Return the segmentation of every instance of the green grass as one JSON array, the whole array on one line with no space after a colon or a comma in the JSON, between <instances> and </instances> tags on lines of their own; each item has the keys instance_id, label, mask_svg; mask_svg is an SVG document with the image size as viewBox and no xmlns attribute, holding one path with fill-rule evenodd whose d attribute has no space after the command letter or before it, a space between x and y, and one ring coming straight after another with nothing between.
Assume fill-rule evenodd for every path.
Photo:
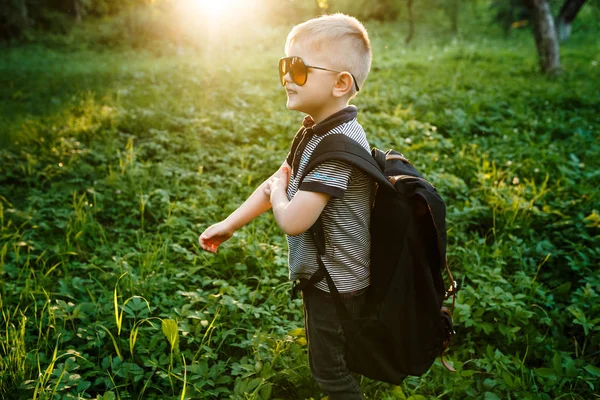
<instances>
[{"instance_id":1,"label":"green grass","mask_svg":"<svg viewBox=\"0 0 600 400\"><path fill-rule=\"evenodd\" d=\"M0 96L0 270L1 284L0 398L264 398L302 399L321 396L307 369L301 300L289 301L286 242L269 214L239 231L216 255L200 252L196 239L204 228L231 213L281 162L303 116L287 110L275 68L288 28L274 28L248 37L179 54L171 48L94 50L35 46L2 49ZM600 46L591 33L577 34L562 47L563 74L554 78L539 76L531 34L520 31L507 40L474 30L457 38L421 33L410 48L403 47L404 25L369 24L374 50L373 70L355 103L360 109L359 117L373 146L399 149L432 180L448 204L449 263L461 286L455 315L458 333L448 353L459 373L449 374L438 361L423 378L409 378L399 387L363 380L368 398L591 399L600 384L598 270L600 260L599 117Z\"/></svg>"}]
</instances>

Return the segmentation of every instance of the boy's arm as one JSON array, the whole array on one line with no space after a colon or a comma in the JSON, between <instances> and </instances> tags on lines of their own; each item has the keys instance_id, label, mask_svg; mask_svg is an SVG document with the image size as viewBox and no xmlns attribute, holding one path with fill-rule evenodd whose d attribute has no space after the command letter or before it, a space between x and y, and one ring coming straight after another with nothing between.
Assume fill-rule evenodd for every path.
<instances>
[{"instance_id":1,"label":"boy's arm","mask_svg":"<svg viewBox=\"0 0 600 400\"><path fill-rule=\"evenodd\" d=\"M286 176L290 172L282 171L282 176L270 178L267 193L269 193L274 215L278 224L285 233L292 236L301 234L310 228L316 221L332 197L339 198L343 197L350 182L353 169L348 163L336 160L330 160L320 164L306 175L301 183L298 191L290 202L287 198L287 184L290 179Z\"/></svg>"},{"instance_id":2,"label":"boy's arm","mask_svg":"<svg viewBox=\"0 0 600 400\"><path fill-rule=\"evenodd\" d=\"M315 223L332 195L326 193L301 190L297 192L291 201L288 200L286 191L289 173L289 169L282 168L282 174L278 177L274 177L269 180L265 193L269 195L275 219L279 226L286 234L291 236L298 235L306 231Z\"/></svg>"},{"instance_id":3,"label":"boy's arm","mask_svg":"<svg viewBox=\"0 0 600 400\"><path fill-rule=\"evenodd\" d=\"M257 217L272 207L268 196L264 193L270 179L280 179L284 168L290 169L286 160L281 167L269 178L260 185L255 190L244 203L240 206L224 220L207 228L199 237L199 243L202 249L216 254L219 245L230 238L236 230L244 226ZM287 183L288 175L284 178Z\"/></svg>"}]
</instances>

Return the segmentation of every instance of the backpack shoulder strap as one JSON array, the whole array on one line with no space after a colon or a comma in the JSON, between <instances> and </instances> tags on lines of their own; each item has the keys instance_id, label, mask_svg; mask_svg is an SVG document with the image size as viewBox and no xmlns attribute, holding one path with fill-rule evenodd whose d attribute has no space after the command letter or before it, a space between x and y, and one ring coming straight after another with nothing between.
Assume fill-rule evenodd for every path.
<instances>
[{"instance_id":1,"label":"backpack shoulder strap","mask_svg":"<svg viewBox=\"0 0 600 400\"><path fill-rule=\"evenodd\" d=\"M326 161L335 160L345 161L363 171L378 183L380 187L386 187L394 191L394 188L384 175L383 170L373 156L359 144L354 140L342 134L333 134L322 139L312 153L307 166L299 181L300 183L305 178L307 174L320 164ZM335 285L322 260L322 257L325 253L325 240L321 218L320 217L310 229L311 234L317 250L317 263L319 267L318 271L305 284L313 284L325 277L336 307L338 316L348 320L349 315L343 304L341 297Z\"/></svg>"},{"instance_id":2,"label":"backpack shoulder strap","mask_svg":"<svg viewBox=\"0 0 600 400\"><path fill-rule=\"evenodd\" d=\"M308 173L321 163L331 160L337 160L344 161L358 168L368 175L382 186L393 190L393 186L386 178L381 167L372 155L354 140L343 134L332 134L322 139L312 153L308 164L300 180L301 182Z\"/></svg>"},{"instance_id":3,"label":"backpack shoulder strap","mask_svg":"<svg viewBox=\"0 0 600 400\"><path fill-rule=\"evenodd\" d=\"M289 151L288 156L286 159L289 163L291 165L295 154L298 149L303 136L302 134L304 130L303 128L300 128L293 138L292 144L290 148L290 153Z\"/></svg>"}]
</instances>

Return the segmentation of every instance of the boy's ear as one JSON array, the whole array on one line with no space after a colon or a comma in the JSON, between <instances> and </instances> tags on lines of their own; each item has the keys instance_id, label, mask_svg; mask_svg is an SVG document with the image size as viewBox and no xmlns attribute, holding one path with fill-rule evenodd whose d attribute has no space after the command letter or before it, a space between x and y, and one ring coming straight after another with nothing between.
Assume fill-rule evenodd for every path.
<instances>
[{"instance_id":1,"label":"boy's ear","mask_svg":"<svg viewBox=\"0 0 600 400\"><path fill-rule=\"evenodd\" d=\"M354 88L354 83L352 75L348 72L342 72L338 74L336 82L334 87L332 93L334 97L341 97L352 94L353 86Z\"/></svg>"}]
</instances>

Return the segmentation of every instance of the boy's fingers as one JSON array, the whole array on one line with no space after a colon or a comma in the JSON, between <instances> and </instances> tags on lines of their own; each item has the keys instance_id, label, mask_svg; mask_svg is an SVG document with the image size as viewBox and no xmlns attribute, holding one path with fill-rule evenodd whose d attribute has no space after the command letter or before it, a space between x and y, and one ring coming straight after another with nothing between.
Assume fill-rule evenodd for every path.
<instances>
[{"instance_id":1,"label":"boy's fingers","mask_svg":"<svg viewBox=\"0 0 600 400\"><path fill-rule=\"evenodd\" d=\"M202 233L199 237L199 241L201 245L206 246L210 246L212 241L213 235L209 235L205 233Z\"/></svg>"},{"instance_id":2,"label":"boy's fingers","mask_svg":"<svg viewBox=\"0 0 600 400\"><path fill-rule=\"evenodd\" d=\"M218 245L213 242L206 241L200 240L200 245L203 250L208 251L214 253L216 253L218 246Z\"/></svg>"}]
</instances>

